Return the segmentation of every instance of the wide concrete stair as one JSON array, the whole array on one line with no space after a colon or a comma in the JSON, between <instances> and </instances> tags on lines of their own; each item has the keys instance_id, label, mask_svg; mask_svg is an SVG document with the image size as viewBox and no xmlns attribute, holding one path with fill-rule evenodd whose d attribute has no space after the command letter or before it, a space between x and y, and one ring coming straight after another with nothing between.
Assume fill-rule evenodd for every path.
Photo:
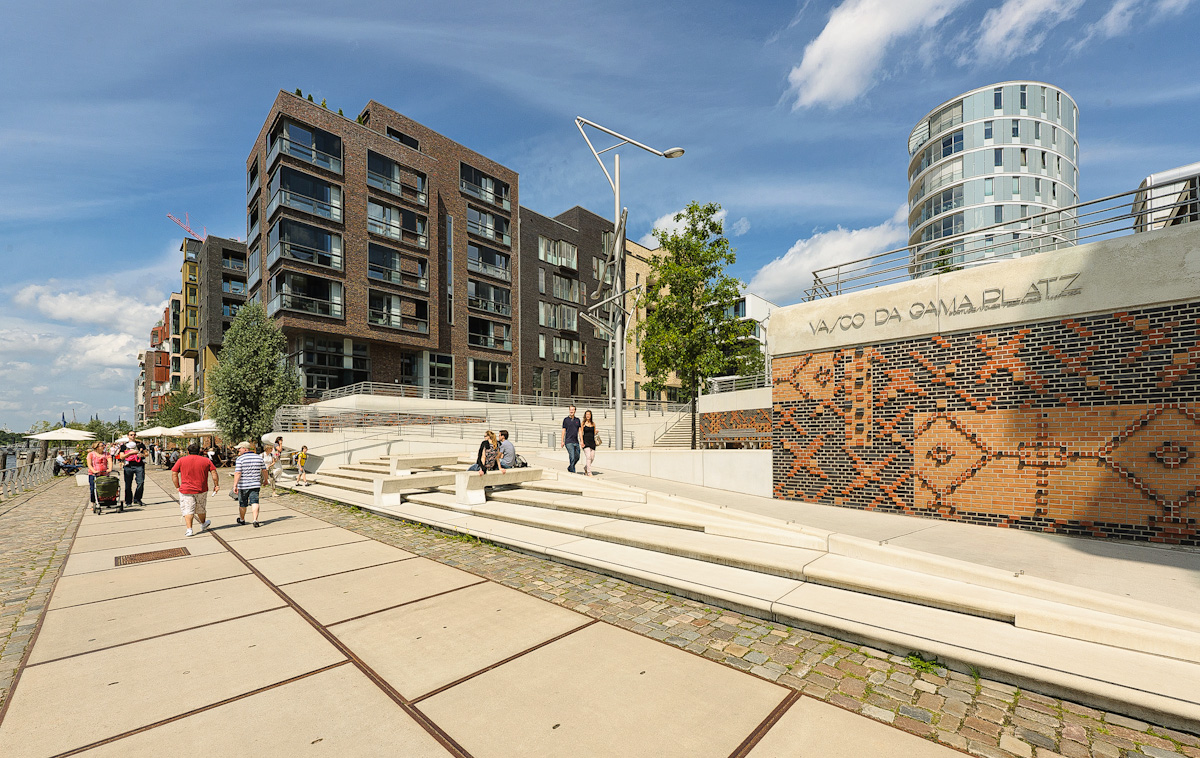
<instances>
[{"instance_id":1,"label":"wide concrete stair","mask_svg":"<svg viewBox=\"0 0 1200 758\"><path fill-rule=\"evenodd\" d=\"M653 448L691 449L691 416L685 413L681 418L654 440ZM696 432L699 436L699 427Z\"/></svg>"},{"instance_id":2,"label":"wide concrete stair","mask_svg":"<svg viewBox=\"0 0 1200 758\"><path fill-rule=\"evenodd\" d=\"M371 501L375 480L386 474L386 461L366 461L317 474L317 484L299 491L358 506L385 515L469 535L704 602L904 654L914 650L933 655L950 667L1171 727L1195 731L1200 725L1200 615L972 564L654 492L564 473L545 472L542 480L511 487L489 489L485 504L464 505L451 486L405 490L402 503L383 506ZM465 462L442 470L466 468Z\"/></svg>"}]
</instances>

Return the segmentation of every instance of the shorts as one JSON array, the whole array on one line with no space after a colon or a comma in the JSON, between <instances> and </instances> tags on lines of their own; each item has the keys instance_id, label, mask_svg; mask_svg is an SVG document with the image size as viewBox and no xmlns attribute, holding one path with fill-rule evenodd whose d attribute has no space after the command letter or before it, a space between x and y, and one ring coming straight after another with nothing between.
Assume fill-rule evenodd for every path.
<instances>
[{"instance_id":1,"label":"shorts","mask_svg":"<svg viewBox=\"0 0 1200 758\"><path fill-rule=\"evenodd\" d=\"M239 489L238 493L239 499L239 508L245 508L258 504L260 487L248 489Z\"/></svg>"},{"instance_id":2,"label":"shorts","mask_svg":"<svg viewBox=\"0 0 1200 758\"><path fill-rule=\"evenodd\" d=\"M198 511L202 513L206 513L206 507L207 491L198 493L190 494L179 492L179 499L180 507L183 515L193 515Z\"/></svg>"}]
</instances>

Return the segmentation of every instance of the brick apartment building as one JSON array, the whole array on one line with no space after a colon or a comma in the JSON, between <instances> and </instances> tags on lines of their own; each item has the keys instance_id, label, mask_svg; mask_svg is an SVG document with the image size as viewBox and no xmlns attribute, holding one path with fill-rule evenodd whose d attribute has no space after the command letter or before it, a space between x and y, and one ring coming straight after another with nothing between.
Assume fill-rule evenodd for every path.
<instances>
[{"instance_id":1,"label":"brick apartment building","mask_svg":"<svg viewBox=\"0 0 1200 758\"><path fill-rule=\"evenodd\" d=\"M261 302L287 335L289 358L300 370L309 396L362 380L477 393L520 392L514 348L521 336L512 309L520 274L516 248L517 173L371 100L356 120L344 117L297 96L280 91L247 159L247 299Z\"/></svg>"},{"instance_id":2,"label":"brick apartment building","mask_svg":"<svg viewBox=\"0 0 1200 758\"><path fill-rule=\"evenodd\" d=\"M195 256L195 262L198 266L197 297L197 352L195 368L195 391L203 398L210 373L217 367L217 357L225 334L248 295L247 276L247 248L244 242L209 235L200 245Z\"/></svg>"}]
</instances>

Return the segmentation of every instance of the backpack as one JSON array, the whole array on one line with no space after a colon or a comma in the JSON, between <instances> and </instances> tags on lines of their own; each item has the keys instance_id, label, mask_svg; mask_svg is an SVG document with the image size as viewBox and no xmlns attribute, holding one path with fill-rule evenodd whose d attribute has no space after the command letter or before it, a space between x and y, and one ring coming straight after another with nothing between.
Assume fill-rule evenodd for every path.
<instances>
[{"instance_id":1,"label":"backpack","mask_svg":"<svg viewBox=\"0 0 1200 758\"><path fill-rule=\"evenodd\" d=\"M519 454L515 456L515 468L521 468L528 467L528 462Z\"/></svg>"}]
</instances>

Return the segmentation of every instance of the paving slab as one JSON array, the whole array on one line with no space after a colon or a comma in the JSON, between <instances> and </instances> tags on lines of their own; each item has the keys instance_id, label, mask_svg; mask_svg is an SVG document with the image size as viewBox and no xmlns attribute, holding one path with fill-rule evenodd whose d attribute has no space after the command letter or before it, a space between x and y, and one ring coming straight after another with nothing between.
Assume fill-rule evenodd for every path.
<instances>
[{"instance_id":1,"label":"paving slab","mask_svg":"<svg viewBox=\"0 0 1200 758\"><path fill-rule=\"evenodd\" d=\"M176 526L183 529L183 522L181 514L177 511L173 514L166 514L130 521L111 519L97 517L90 520L83 520L76 538L88 537L120 533L140 531Z\"/></svg>"},{"instance_id":2,"label":"paving slab","mask_svg":"<svg viewBox=\"0 0 1200 758\"><path fill-rule=\"evenodd\" d=\"M152 529L123 532L97 536L77 537L72 548L72 554L79 554L108 549L126 547L133 547L183 537L185 529L183 524L172 526L165 526Z\"/></svg>"},{"instance_id":3,"label":"paving slab","mask_svg":"<svg viewBox=\"0 0 1200 758\"><path fill-rule=\"evenodd\" d=\"M413 699L590 622L587 617L492 582L482 584L341 624L330 629L370 666L407 698Z\"/></svg>"},{"instance_id":4,"label":"paving slab","mask_svg":"<svg viewBox=\"0 0 1200 758\"><path fill-rule=\"evenodd\" d=\"M352 665L344 665L155 728L83 753L90 758L157 758L168 755L178 758L218 758L224 756L254 755L258 758L294 758L298 755L355 758L439 758L449 755L436 740Z\"/></svg>"},{"instance_id":5,"label":"paving slab","mask_svg":"<svg viewBox=\"0 0 1200 758\"><path fill-rule=\"evenodd\" d=\"M415 554L372 540L357 542L254 560L252 564L276 585L283 585L347 571L413 558Z\"/></svg>"},{"instance_id":6,"label":"paving slab","mask_svg":"<svg viewBox=\"0 0 1200 758\"><path fill-rule=\"evenodd\" d=\"M234 550L248 560L318 548L367 540L368 538L340 528L330 526L326 528L287 534L272 535L269 531L258 538L238 541ZM255 530L250 526L239 527L248 531L261 531L266 527Z\"/></svg>"},{"instance_id":7,"label":"paving slab","mask_svg":"<svg viewBox=\"0 0 1200 758\"><path fill-rule=\"evenodd\" d=\"M77 748L345 660L327 640L289 608L25 669L0 731L0 755L10 758L52 755Z\"/></svg>"},{"instance_id":8,"label":"paving slab","mask_svg":"<svg viewBox=\"0 0 1200 758\"><path fill-rule=\"evenodd\" d=\"M330 624L459 588L482 581L478 576L423 558L414 559L366 568L346 573L290 584L284 590L289 596L322 624Z\"/></svg>"},{"instance_id":9,"label":"paving slab","mask_svg":"<svg viewBox=\"0 0 1200 758\"><path fill-rule=\"evenodd\" d=\"M72 552L67 561L63 576L70 576L98 571L117 570L130 567L116 567L114 561L117 556L157 551L180 547L186 548L192 556L204 555L226 551L215 539L203 534L187 538L181 534L174 540L79 553ZM181 558L165 560L183 560Z\"/></svg>"},{"instance_id":10,"label":"paving slab","mask_svg":"<svg viewBox=\"0 0 1200 758\"><path fill-rule=\"evenodd\" d=\"M159 561L122 567L121 572L99 572L63 577L56 586L49 608L56 609L188 585L231 577L249 573L248 569L230 553L224 551L207 555L191 556L175 560Z\"/></svg>"},{"instance_id":11,"label":"paving slab","mask_svg":"<svg viewBox=\"0 0 1200 758\"><path fill-rule=\"evenodd\" d=\"M230 542L261 538L270 535L288 534L328 528L332 526L326 522L292 512L282 512L268 516L260 515L260 527L256 530L252 525L248 528L236 524L220 526L220 536Z\"/></svg>"},{"instance_id":12,"label":"paving slab","mask_svg":"<svg viewBox=\"0 0 1200 758\"><path fill-rule=\"evenodd\" d=\"M40 634L30 658L31 665L194 627L283 606L284 602L255 576L248 574L192 586L186 586L50 611L46 614Z\"/></svg>"},{"instance_id":13,"label":"paving slab","mask_svg":"<svg viewBox=\"0 0 1200 758\"><path fill-rule=\"evenodd\" d=\"M947 747L810 697L801 697L767 733L749 753L750 758L862 758L866 756L886 756L890 758L960 758L963 754Z\"/></svg>"},{"instance_id":14,"label":"paving slab","mask_svg":"<svg viewBox=\"0 0 1200 758\"><path fill-rule=\"evenodd\" d=\"M562 755L599 756L728 756L785 697L786 689L666 645L602 623L595 624L421 702L419 707L475 757Z\"/></svg>"}]
</instances>

